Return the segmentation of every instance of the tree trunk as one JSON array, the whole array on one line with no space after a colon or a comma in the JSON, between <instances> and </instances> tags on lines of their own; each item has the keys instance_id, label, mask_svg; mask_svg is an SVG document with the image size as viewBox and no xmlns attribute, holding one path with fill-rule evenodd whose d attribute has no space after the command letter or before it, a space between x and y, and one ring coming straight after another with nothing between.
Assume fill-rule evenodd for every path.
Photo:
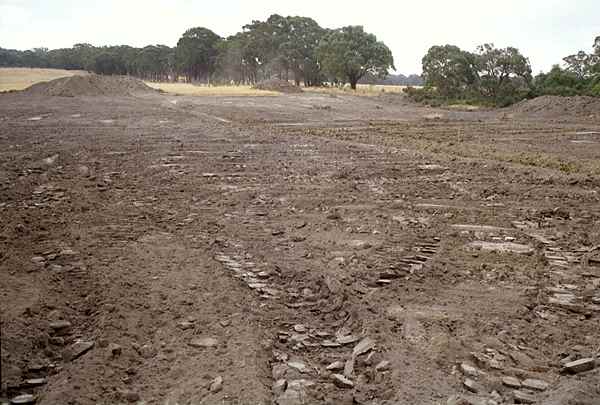
<instances>
[{"instance_id":1,"label":"tree trunk","mask_svg":"<svg viewBox=\"0 0 600 405\"><path fill-rule=\"evenodd\" d=\"M357 86L357 82L358 80L353 78L351 79L350 80L351 89L353 90L356 90Z\"/></svg>"}]
</instances>

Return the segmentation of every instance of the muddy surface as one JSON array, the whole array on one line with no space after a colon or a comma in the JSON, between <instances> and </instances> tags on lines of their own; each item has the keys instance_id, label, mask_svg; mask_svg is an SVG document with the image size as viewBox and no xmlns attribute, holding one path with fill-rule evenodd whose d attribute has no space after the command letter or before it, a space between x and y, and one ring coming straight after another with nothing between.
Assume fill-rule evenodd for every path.
<instances>
[{"instance_id":1,"label":"muddy surface","mask_svg":"<svg viewBox=\"0 0 600 405\"><path fill-rule=\"evenodd\" d=\"M468 112L437 110L412 105L398 96L360 98L309 93L271 97L181 97L153 94L137 97L49 97L14 93L0 95L0 289L2 304L2 395L7 398L30 394L40 404L466 404L599 404L600 304L600 121L565 116L551 121L493 111Z\"/></svg>"}]
</instances>

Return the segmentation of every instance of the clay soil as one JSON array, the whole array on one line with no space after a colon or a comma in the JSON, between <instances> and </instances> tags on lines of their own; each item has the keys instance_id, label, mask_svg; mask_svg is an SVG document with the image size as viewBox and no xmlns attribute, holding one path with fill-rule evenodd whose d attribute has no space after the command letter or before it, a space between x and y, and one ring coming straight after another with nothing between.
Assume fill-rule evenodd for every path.
<instances>
[{"instance_id":1,"label":"clay soil","mask_svg":"<svg viewBox=\"0 0 600 405\"><path fill-rule=\"evenodd\" d=\"M151 93L133 97L56 97L22 93L0 94L0 296L2 311L2 398L32 393L39 404L410 404L513 404L519 394L501 378L535 379L547 382L545 390L519 389L539 404L600 404L600 369L569 373L562 368L571 360L597 358L600 349L600 119L568 114L551 118L501 111L464 112L425 108L408 103L401 96L355 97L306 93L273 97L181 97Z\"/></svg>"}]
</instances>

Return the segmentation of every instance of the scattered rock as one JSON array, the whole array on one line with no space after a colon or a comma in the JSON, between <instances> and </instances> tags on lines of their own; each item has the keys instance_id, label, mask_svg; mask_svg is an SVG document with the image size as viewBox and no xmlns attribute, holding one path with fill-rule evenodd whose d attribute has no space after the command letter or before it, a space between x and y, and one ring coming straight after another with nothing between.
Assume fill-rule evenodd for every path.
<instances>
[{"instance_id":1,"label":"scattered rock","mask_svg":"<svg viewBox=\"0 0 600 405\"><path fill-rule=\"evenodd\" d=\"M594 358L584 358L578 360L569 362L564 365L564 371L571 373L578 373L587 371L591 370L595 368L595 362Z\"/></svg>"},{"instance_id":2,"label":"scattered rock","mask_svg":"<svg viewBox=\"0 0 600 405\"><path fill-rule=\"evenodd\" d=\"M211 383L209 389L211 393L217 393L221 391L223 387L223 379L221 376L217 376Z\"/></svg>"},{"instance_id":3,"label":"scattered rock","mask_svg":"<svg viewBox=\"0 0 600 405\"><path fill-rule=\"evenodd\" d=\"M306 364L300 361L291 361L287 363L287 366L291 368L296 370L301 373L308 373L311 371L310 370Z\"/></svg>"},{"instance_id":4,"label":"scattered rock","mask_svg":"<svg viewBox=\"0 0 600 405\"><path fill-rule=\"evenodd\" d=\"M460 367L463 374L467 376L474 377L480 375L480 371L477 368L466 363L461 363Z\"/></svg>"},{"instance_id":5,"label":"scattered rock","mask_svg":"<svg viewBox=\"0 0 600 405\"><path fill-rule=\"evenodd\" d=\"M485 392L485 389L482 384L479 383L469 378L467 378L463 383L464 387L468 390L474 393L480 393Z\"/></svg>"},{"instance_id":6,"label":"scattered rock","mask_svg":"<svg viewBox=\"0 0 600 405\"><path fill-rule=\"evenodd\" d=\"M522 386L530 389L540 391L544 391L549 387L549 383L546 382L541 380L533 379L527 379L522 382Z\"/></svg>"},{"instance_id":7,"label":"scattered rock","mask_svg":"<svg viewBox=\"0 0 600 405\"><path fill-rule=\"evenodd\" d=\"M94 341L77 341L73 344L68 348L67 348L63 354L63 358L67 361L72 361L83 355L94 347L95 343Z\"/></svg>"},{"instance_id":8,"label":"scattered rock","mask_svg":"<svg viewBox=\"0 0 600 405\"><path fill-rule=\"evenodd\" d=\"M335 385L341 388L352 388L354 387L354 383L349 379L343 375L339 374L332 374L332 379Z\"/></svg>"},{"instance_id":9,"label":"scattered rock","mask_svg":"<svg viewBox=\"0 0 600 405\"><path fill-rule=\"evenodd\" d=\"M349 378L351 378L354 373L354 366L355 362L354 357L352 357L345 362L344 369L344 375Z\"/></svg>"},{"instance_id":10,"label":"scattered rock","mask_svg":"<svg viewBox=\"0 0 600 405\"><path fill-rule=\"evenodd\" d=\"M47 382L46 378L35 378L33 379L29 379L25 380L25 384L28 386L38 386L45 385Z\"/></svg>"},{"instance_id":11,"label":"scattered rock","mask_svg":"<svg viewBox=\"0 0 600 405\"><path fill-rule=\"evenodd\" d=\"M535 396L525 392L517 390L516 389L513 393L515 403L522 404L532 404L536 402L537 400Z\"/></svg>"},{"instance_id":12,"label":"scattered rock","mask_svg":"<svg viewBox=\"0 0 600 405\"><path fill-rule=\"evenodd\" d=\"M36 399L37 398L33 395L29 394L25 394L14 397L10 401L10 403L15 405L19 404L31 404L35 403Z\"/></svg>"},{"instance_id":13,"label":"scattered rock","mask_svg":"<svg viewBox=\"0 0 600 405\"><path fill-rule=\"evenodd\" d=\"M50 324L50 328L54 331L56 332L63 331L63 332L68 329L71 328L72 324L68 321L64 320L60 320L60 321L51 322Z\"/></svg>"},{"instance_id":14,"label":"scattered rock","mask_svg":"<svg viewBox=\"0 0 600 405\"><path fill-rule=\"evenodd\" d=\"M502 379L502 383L506 386L512 388L521 388L522 385L519 379L509 376L504 376Z\"/></svg>"},{"instance_id":15,"label":"scattered rock","mask_svg":"<svg viewBox=\"0 0 600 405\"><path fill-rule=\"evenodd\" d=\"M352 353L353 357L356 357L362 354L366 353L371 350L375 347L375 342L372 338L366 337L357 344L354 348Z\"/></svg>"},{"instance_id":16,"label":"scattered rock","mask_svg":"<svg viewBox=\"0 0 600 405\"><path fill-rule=\"evenodd\" d=\"M191 346L197 348L212 348L218 346L218 340L214 338L208 337L204 338L201 338L192 340L189 344Z\"/></svg>"},{"instance_id":17,"label":"scattered rock","mask_svg":"<svg viewBox=\"0 0 600 405\"><path fill-rule=\"evenodd\" d=\"M389 361L385 360L383 360L376 365L375 368L376 371L386 371L390 369L391 364Z\"/></svg>"},{"instance_id":18,"label":"scattered rock","mask_svg":"<svg viewBox=\"0 0 600 405\"><path fill-rule=\"evenodd\" d=\"M345 363L342 361L335 361L327 366L326 369L330 371L335 371L344 369Z\"/></svg>"},{"instance_id":19,"label":"scattered rock","mask_svg":"<svg viewBox=\"0 0 600 405\"><path fill-rule=\"evenodd\" d=\"M518 254L529 255L533 254L534 250L531 246L516 243L512 242L495 242L475 241L468 244L469 247L478 249L486 251L501 253L514 253Z\"/></svg>"}]
</instances>

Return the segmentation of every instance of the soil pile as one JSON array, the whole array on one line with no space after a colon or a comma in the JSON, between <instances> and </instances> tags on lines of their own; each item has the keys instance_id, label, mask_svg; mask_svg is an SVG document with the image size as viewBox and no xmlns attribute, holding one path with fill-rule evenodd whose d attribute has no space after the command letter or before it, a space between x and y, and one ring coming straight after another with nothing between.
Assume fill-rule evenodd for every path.
<instances>
[{"instance_id":1,"label":"soil pile","mask_svg":"<svg viewBox=\"0 0 600 405\"><path fill-rule=\"evenodd\" d=\"M285 93L300 93L303 91L298 87L285 80L275 79L268 79L270 80L265 80L258 83L254 86L255 89L262 90L273 91Z\"/></svg>"},{"instance_id":2,"label":"soil pile","mask_svg":"<svg viewBox=\"0 0 600 405\"><path fill-rule=\"evenodd\" d=\"M139 94L155 92L156 91L148 86L140 80L135 78L124 76L78 75L76 76L61 78L46 82L37 83L24 90L25 92L38 95L59 96L69 97L80 96L129 96Z\"/></svg>"},{"instance_id":3,"label":"soil pile","mask_svg":"<svg viewBox=\"0 0 600 405\"><path fill-rule=\"evenodd\" d=\"M510 108L512 113L537 117L552 118L562 117L566 116L580 118L595 118L600 119L600 98L584 96L565 97L557 96L542 96L529 100L521 101Z\"/></svg>"}]
</instances>

